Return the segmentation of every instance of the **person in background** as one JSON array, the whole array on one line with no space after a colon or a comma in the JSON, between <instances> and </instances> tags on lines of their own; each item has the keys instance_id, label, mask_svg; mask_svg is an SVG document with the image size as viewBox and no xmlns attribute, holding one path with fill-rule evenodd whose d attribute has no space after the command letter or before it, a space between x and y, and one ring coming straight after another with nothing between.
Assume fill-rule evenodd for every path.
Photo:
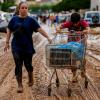
<instances>
[{"instance_id":1,"label":"person in background","mask_svg":"<svg viewBox=\"0 0 100 100\"><path fill-rule=\"evenodd\" d=\"M17 91L18 93L22 93L23 92L22 75L22 67L24 63L26 69L28 73L28 77L29 81L28 80L28 85L31 86L33 85L33 74L32 59L33 55L35 52L35 50L33 44L32 36L33 32L39 32L45 37L46 37L49 42L51 42L51 40L47 33L43 30L36 20L28 16L28 6L26 2L20 2L18 6L18 12L20 12L16 15L18 16L14 16L9 23L8 26L7 32L7 36L5 44L4 51L7 51L9 48L9 43L11 35L13 35L12 41L11 43L11 47L14 60L16 66L15 69L15 74L17 81L18 85L18 89Z\"/></svg>"},{"instance_id":2,"label":"person in background","mask_svg":"<svg viewBox=\"0 0 100 100\"><path fill-rule=\"evenodd\" d=\"M62 30L60 29L68 28L69 34L72 29L73 30L76 32L82 31L80 33L84 34L82 36L83 38L85 33L86 34L88 34L90 32L90 28L88 24L85 20L82 20L80 14L75 12L76 13L72 13L71 16L70 20L63 23L56 27L57 34L58 33ZM76 69L73 68L72 70L73 74L73 77L75 76L76 76ZM82 71L81 75L84 76L84 71ZM73 80L73 81L77 81L76 77L74 80L74 77ZM70 36L71 35L69 35L69 36ZM70 39L69 38L69 40L70 40Z\"/></svg>"}]
</instances>

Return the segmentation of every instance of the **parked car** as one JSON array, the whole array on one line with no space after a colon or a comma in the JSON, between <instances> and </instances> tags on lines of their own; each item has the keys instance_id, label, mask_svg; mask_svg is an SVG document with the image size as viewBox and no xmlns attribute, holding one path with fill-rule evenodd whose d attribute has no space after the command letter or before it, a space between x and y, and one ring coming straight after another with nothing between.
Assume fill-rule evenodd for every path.
<instances>
[{"instance_id":1,"label":"parked car","mask_svg":"<svg viewBox=\"0 0 100 100\"><path fill-rule=\"evenodd\" d=\"M12 16L8 13L4 12L0 12L0 31L2 32L6 32L6 29L8 25L8 23L10 20Z\"/></svg>"},{"instance_id":2,"label":"parked car","mask_svg":"<svg viewBox=\"0 0 100 100\"><path fill-rule=\"evenodd\" d=\"M59 15L59 23L60 23L70 20L71 14L72 13L67 13L69 14L63 14Z\"/></svg>"},{"instance_id":3,"label":"parked car","mask_svg":"<svg viewBox=\"0 0 100 100\"><path fill-rule=\"evenodd\" d=\"M6 32L6 28L8 24L8 22L6 20L6 16L5 18L6 13L4 12L0 12L0 32Z\"/></svg>"},{"instance_id":4,"label":"parked car","mask_svg":"<svg viewBox=\"0 0 100 100\"><path fill-rule=\"evenodd\" d=\"M7 22L9 22L14 15L14 13L8 13L5 15Z\"/></svg>"},{"instance_id":5,"label":"parked car","mask_svg":"<svg viewBox=\"0 0 100 100\"><path fill-rule=\"evenodd\" d=\"M85 13L84 20L86 20L89 24L91 26L100 26L100 11L86 11Z\"/></svg>"}]
</instances>

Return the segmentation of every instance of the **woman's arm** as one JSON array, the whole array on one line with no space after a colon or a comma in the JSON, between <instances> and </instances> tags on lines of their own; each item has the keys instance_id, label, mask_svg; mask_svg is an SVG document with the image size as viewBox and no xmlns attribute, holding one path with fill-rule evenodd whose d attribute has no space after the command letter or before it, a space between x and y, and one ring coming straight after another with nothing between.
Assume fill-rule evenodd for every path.
<instances>
[{"instance_id":1,"label":"woman's arm","mask_svg":"<svg viewBox=\"0 0 100 100\"><path fill-rule=\"evenodd\" d=\"M43 36L47 38L50 43L51 43L51 40L48 35L42 28L38 28L38 30L37 31L41 33Z\"/></svg>"},{"instance_id":2,"label":"woman's arm","mask_svg":"<svg viewBox=\"0 0 100 100\"><path fill-rule=\"evenodd\" d=\"M9 49L9 41L11 36L11 32L8 28L7 30L7 33L5 46L4 49L4 51L8 51L6 50Z\"/></svg>"},{"instance_id":3,"label":"woman's arm","mask_svg":"<svg viewBox=\"0 0 100 100\"><path fill-rule=\"evenodd\" d=\"M11 33L9 29L7 27L7 32L6 43L10 43L9 42L11 36Z\"/></svg>"}]
</instances>

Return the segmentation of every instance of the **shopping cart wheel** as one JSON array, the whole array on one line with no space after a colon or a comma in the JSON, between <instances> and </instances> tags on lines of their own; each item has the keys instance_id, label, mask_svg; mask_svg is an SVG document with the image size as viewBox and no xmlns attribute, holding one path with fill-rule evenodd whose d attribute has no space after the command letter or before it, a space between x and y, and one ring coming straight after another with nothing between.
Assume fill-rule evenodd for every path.
<instances>
[{"instance_id":1,"label":"shopping cart wheel","mask_svg":"<svg viewBox=\"0 0 100 100\"><path fill-rule=\"evenodd\" d=\"M48 96L51 96L51 87L49 87L48 90Z\"/></svg>"},{"instance_id":2,"label":"shopping cart wheel","mask_svg":"<svg viewBox=\"0 0 100 100\"><path fill-rule=\"evenodd\" d=\"M70 88L69 87L67 91L68 97L72 96L71 95L72 90Z\"/></svg>"},{"instance_id":3,"label":"shopping cart wheel","mask_svg":"<svg viewBox=\"0 0 100 100\"><path fill-rule=\"evenodd\" d=\"M88 86L88 80L85 80L85 88L89 87Z\"/></svg>"},{"instance_id":4,"label":"shopping cart wheel","mask_svg":"<svg viewBox=\"0 0 100 100\"><path fill-rule=\"evenodd\" d=\"M60 79L56 78L56 86L59 87L59 80Z\"/></svg>"}]
</instances>

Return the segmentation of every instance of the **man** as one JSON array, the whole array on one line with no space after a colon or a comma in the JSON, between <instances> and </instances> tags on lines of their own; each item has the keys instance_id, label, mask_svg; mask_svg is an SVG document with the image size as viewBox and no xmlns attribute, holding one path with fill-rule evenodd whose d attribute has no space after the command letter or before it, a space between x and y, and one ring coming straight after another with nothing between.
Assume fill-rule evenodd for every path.
<instances>
[{"instance_id":1,"label":"man","mask_svg":"<svg viewBox=\"0 0 100 100\"><path fill-rule=\"evenodd\" d=\"M70 20L71 21L67 21L63 23L56 28L56 31L59 33L61 29L68 28L69 33L72 29L73 30L77 33L78 31L80 34L83 33L82 36L83 39L84 35L84 34L88 34L90 32L90 28L87 22L83 20L81 20L81 17L79 13L72 13ZM73 76L73 81L77 81L76 76L75 78L76 74L76 68L72 68ZM83 69L81 75L84 76L85 70L85 68L83 68L84 70ZM69 35L69 38L68 40L74 41L71 39L70 38L74 38ZM81 32L80 33L80 31L81 31ZM78 39L78 38L77 37L77 39ZM76 41L76 40L75 39L75 41ZM84 62L85 64L85 61Z\"/></svg>"},{"instance_id":2,"label":"man","mask_svg":"<svg viewBox=\"0 0 100 100\"><path fill-rule=\"evenodd\" d=\"M87 34L88 32L89 34L90 28L87 22L83 20L81 20L81 17L79 13L73 13L71 16L70 21L67 21L63 23L56 28L57 32L58 32L61 30L59 29L68 28L69 32L70 30L79 31L84 31L82 32Z\"/></svg>"}]
</instances>

